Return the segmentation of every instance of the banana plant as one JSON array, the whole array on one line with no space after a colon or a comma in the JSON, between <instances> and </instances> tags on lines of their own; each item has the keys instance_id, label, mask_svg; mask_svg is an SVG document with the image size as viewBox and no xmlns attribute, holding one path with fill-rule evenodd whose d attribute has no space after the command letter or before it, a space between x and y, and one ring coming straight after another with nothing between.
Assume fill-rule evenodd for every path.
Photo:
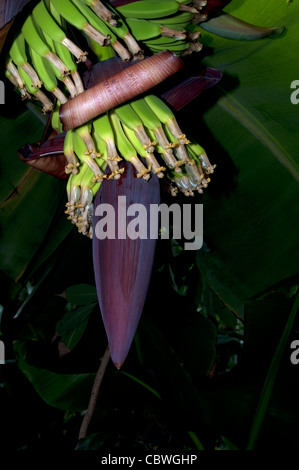
<instances>
[{"instance_id":1,"label":"banana plant","mask_svg":"<svg viewBox=\"0 0 299 470\"><path fill-rule=\"evenodd\" d=\"M290 41L296 36L291 10L297 11L296 4L280 4L270 12L258 2L224 1L197 1L188 3L185 13L194 14L195 20L187 28L188 40L182 37L182 47L176 49L173 38L144 39L144 44L152 54L171 46L178 56L195 51L199 39L207 52L201 56L206 67L203 72L195 73L195 55L187 56L185 74L178 75L177 82L159 90L159 96L175 110L179 110L180 120L191 134L201 136L199 154L186 141L179 143L202 169L203 147L217 165L211 184L204 194L205 218L205 245L195 257L205 289L199 293L205 309L207 292L214 295L241 321L248 312L247 301L296 276L298 268L296 259L288 255L296 250L297 240L290 235L295 217L298 169L294 154L297 140L294 136L295 106L289 103L289 87L294 78L289 72ZM46 130L37 109L27 127L29 112L22 104L22 113L14 123L21 132L15 145L23 162L14 162L13 191L7 184L3 192L5 225L3 249L1 253L2 267L7 276L15 280L30 278L55 251L72 226L62 220L60 210L66 179L68 177L68 215L81 231L90 234L92 208L89 189L103 203L115 203L117 196L126 194L133 202L143 198L147 205L160 199L157 176L145 182L150 172L148 167L135 160L134 136L131 129L123 122L125 133L115 144L122 147L130 160L124 167L113 160L109 169L114 177L98 186L107 175L108 167L103 167L103 161L95 154L89 169L95 179L93 186L87 186L83 200L76 190L78 179L76 168L81 156L101 145L101 140L82 121L80 149L74 156L68 143L61 135L59 117L56 121L56 131L52 132L51 125L58 116L55 108ZM114 363L119 368L128 354L144 304L154 257L155 244L144 244L137 249L120 241L115 245L93 238L93 260L99 301ZM85 90L61 105L61 118L66 126L68 113L73 116L76 102L102 78L108 80L107 69L95 66L85 74ZM172 165L171 182L187 196L192 190L179 173L180 154L168 152L160 167L152 160L154 170ZM29 219L27 232L20 237L8 223L13 216L24 223ZM135 2L112 0L116 12L131 12ZM151 140L158 140L157 125L142 119ZM102 51L103 44L92 44L93 40L103 41L94 34L90 40L91 27L85 31L95 52ZM165 155L165 144L171 148L171 137L169 141L159 140L160 156ZM32 213L30 202L42 202L40 213ZM109 122L115 128L121 120L121 109ZM192 165L186 175L187 180L199 178ZM141 177L135 184L132 174L133 161ZM52 2L63 17L64 11L61 6L67 2ZM144 107L136 104L134 110L142 118ZM15 205L15 194L22 194L22 205ZM140 28L140 17L131 23L131 29ZM203 391L202 397L210 411L212 406ZM112 29L115 16L110 13L107 20ZM38 49L44 57L50 52L39 45ZM199 98L199 94L212 85L217 85ZM286 55L273 53L277 48L286 51ZM143 265L141 258L146 252L148 262ZM14 258L9 254L13 246L17 252ZM202 181L194 186L200 190L204 187ZM22 33L31 41L25 26ZM88 148L92 136L96 144ZM7 174L11 177L13 170L7 167ZM181 6L173 5L173 14ZM32 166L48 174L37 173ZM78 205L85 203L86 213ZM67 165L70 177L63 172ZM280 85L283 74L285 89ZM273 67L277 72L277 77L272 76ZM23 371L28 366L21 360ZM197 13L187 10L198 7ZM127 31L122 28L123 41ZM80 178L81 192L85 186ZM127 71L126 64L119 72ZM213 166L206 160L212 173ZM11 20L11 13L4 21ZM153 15L149 9L145 15ZM202 110L200 121L198 109ZM192 117L195 109L197 118Z\"/></svg>"}]
</instances>

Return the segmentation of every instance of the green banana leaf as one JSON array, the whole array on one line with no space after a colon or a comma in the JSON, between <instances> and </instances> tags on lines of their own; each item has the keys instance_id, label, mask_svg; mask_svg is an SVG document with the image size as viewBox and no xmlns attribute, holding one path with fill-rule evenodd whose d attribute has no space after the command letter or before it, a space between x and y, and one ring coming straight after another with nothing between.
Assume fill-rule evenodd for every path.
<instances>
[{"instance_id":1,"label":"green banana leaf","mask_svg":"<svg viewBox=\"0 0 299 470\"><path fill-rule=\"evenodd\" d=\"M31 260L37 252L46 236L50 237L49 230L56 231L56 227L51 225L59 207L64 204L65 192L65 183L31 168L19 160L16 150L21 147L27 142L35 142L41 139L43 131L43 125L38 118L25 108L21 107L19 112L9 110L14 109L14 101L8 96L6 102L1 108L0 123L2 132L0 157L1 175L1 186L0 195L1 213L0 228L1 238L0 255L1 263L0 268L10 279L17 280L22 276ZM55 234L55 240L51 239L52 247L50 251L54 251L56 247L69 232L70 228L65 221L65 228L60 226L60 231ZM49 257L49 251L45 258Z\"/></svg>"},{"instance_id":2,"label":"green banana leaf","mask_svg":"<svg viewBox=\"0 0 299 470\"><path fill-rule=\"evenodd\" d=\"M63 410L81 411L87 408L90 390L96 375L92 373L72 374L61 374L48 370L35 367L26 362L26 346L20 341L15 341L14 346L15 352L18 358L18 365L27 378L33 385L38 394L42 397L44 401L50 405Z\"/></svg>"},{"instance_id":3,"label":"green banana leaf","mask_svg":"<svg viewBox=\"0 0 299 470\"><path fill-rule=\"evenodd\" d=\"M205 64L222 70L224 77L218 86L218 92L214 104L204 107L202 123L193 125L193 130L208 152L211 160L216 160L218 167L214 178L204 198L204 227L205 247L197 255L198 268L213 289L231 309L243 316L244 301L280 282L298 274L298 215L299 179L298 138L299 107L291 103L291 84L299 75L299 65L295 44L299 43L299 33L296 20L299 13L299 6L297 2L290 3L273 0L270 6L267 0L235 0L224 10L250 23L265 26L286 26L286 32L280 37L247 42L220 38L203 31L202 42L213 48L213 53L204 58Z\"/></svg>"}]
</instances>

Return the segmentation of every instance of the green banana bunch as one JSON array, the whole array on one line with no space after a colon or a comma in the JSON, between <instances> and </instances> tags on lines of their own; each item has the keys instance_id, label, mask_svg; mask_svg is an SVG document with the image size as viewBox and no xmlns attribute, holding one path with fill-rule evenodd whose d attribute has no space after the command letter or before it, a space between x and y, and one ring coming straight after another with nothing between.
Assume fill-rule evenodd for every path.
<instances>
[{"instance_id":1,"label":"green banana bunch","mask_svg":"<svg viewBox=\"0 0 299 470\"><path fill-rule=\"evenodd\" d=\"M141 144L137 137L135 132L131 129L122 123L122 126L127 137L132 144L135 148L136 152L147 161L148 161L151 166L151 168L152 172L158 176L159 178L163 178L164 176L163 172L166 171L166 168L160 165L157 160L153 152L149 152L151 151L145 149Z\"/></svg>"},{"instance_id":2,"label":"green banana bunch","mask_svg":"<svg viewBox=\"0 0 299 470\"><path fill-rule=\"evenodd\" d=\"M37 70L40 78L43 84L47 91L51 92L62 104L67 102L67 97L63 93L58 87L57 79L50 64L41 55L37 54L35 50L30 48L30 53L31 57L35 70Z\"/></svg>"},{"instance_id":3,"label":"green banana bunch","mask_svg":"<svg viewBox=\"0 0 299 470\"><path fill-rule=\"evenodd\" d=\"M62 81L69 93L71 98L75 97L80 93L84 91L83 83L80 76L77 70L77 67L69 51L63 44L53 41L51 37L48 36L46 32L43 32L43 36L53 52L55 52L59 58L65 65L70 74L66 76L61 76L59 71L50 61L50 66L51 66L55 75L58 80Z\"/></svg>"},{"instance_id":4,"label":"green banana bunch","mask_svg":"<svg viewBox=\"0 0 299 470\"><path fill-rule=\"evenodd\" d=\"M72 3L77 7L80 12L84 15L91 25L103 34L110 38L110 44L116 52L122 59L122 60L126 61L130 60L130 54L128 50L119 42L116 36L112 31L106 24L106 23L99 18L87 5L80 0L72 0Z\"/></svg>"},{"instance_id":5,"label":"green banana bunch","mask_svg":"<svg viewBox=\"0 0 299 470\"><path fill-rule=\"evenodd\" d=\"M125 17L145 19L163 18L177 13L180 11L186 11L192 13L198 13L198 10L192 7L188 7L182 3L170 0L143 0L117 7L117 11Z\"/></svg>"},{"instance_id":6,"label":"green banana bunch","mask_svg":"<svg viewBox=\"0 0 299 470\"><path fill-rule=\"evenodd\" d=\"M157 1L143 0L114 9L109 3L98 0L41 0L34 7L32 11L25 20L9 51L9 56L6 62L7 77L19 91L23 99L30 97L17 68L20 67L31 77L33 87L40 88L44 84L45 89L61 103L65 103L68 97L72 98L84 91L83 83L75 62L85 62L87 53L77 44L68 37L70 26L82 32L85 36L91 49L100 60L104 60L116 54L125 61L144 58L142 49L135 38L142 40L144 46L153 52L157 52L167 48L178 54L189 53L196 49L190 37L190 33L198 37L199 31L185 30L194 17L195 8L184 5L192 3L169 0ZM43 110L50 109L48 105ZM152 2L156 4L152 9Z\"/></svg>"},{"instance_id":7,"label":"green banana bunch","mask_svg":"<svg viewBox=\"0 0 299 470\"><path fill-rule=\"evenodd\" d=\"M35 7L32 12L33 17L36 23L38 24L42 31L46 32L48 36L52 38L52 40L64 45L77 59L79 61L86 61L86 53L81 50L74 42L69 39L51 14L48 10L44 1L40 1Z\"/></svg>"},{"instance_id":8,"label":"green banana bunch","mask_svg":"<svg viewBox=\"0 0 299 470\"><path fill-rule=\"evenodd\" d=\"M6 66L5 73L6 78L12 83L17 90L19 90L21 96L23 100L32 98L31 97L26 88L25 84L21 77L17 68L13 63L11 59L7 62Z\"/></svg>"},{"instance_id":9,"label":"green banana bunch","mask_svg":"<svg viewBox=\"0 0 299 470\"><path fill-rule=\"evenodd\" d=\"M70 0L51 0L51 2L56 9L63 18L77 29L83 31L96 42L100 45L109 45L109 37L99 31L90 24L86 18Z\"/></svg>"},{"instance_id":10,"label":"green banana bunch","mask_svg":"<svg viewBox=\"0 0 299 470\"><path fill-rule=\"evenodd\" d=\"M125 61L144 58L143 47L152 52L168 49L181 56L201 49L199 25L191 23L205 4L205 0L190 1L186 0L142 0L114 9L109 3L98 0L40 0L24 22L9 50L6 62L6 76L19 91L23 99L32 97L42 102L43 112L51 112L51 126L59 133L63 132L59 116L60 105L84 91L84 87L77 64L86 61L87 52L80 46L80 35L78 45L69 38L69 32L80 33L83 43L87 44L100 61L117 55ZM67 160L65 171L69 176L67 187L68 202L66 212L69 218L82 234L92 237L93 199L103 179L119 179L124 171L118 164L123 158L135 166L137 177L148 181L152 174L159 178L168 177L171 182L171 194L176 195L179 191L188 196L194 195L194 191L201 193L208 184L215 167L210 162L203 148L194 141L188 139L179 126L173 113L162 100L153 95L148 95L121 105L83 125L66 133L64 144L64 154Z\"/></svg>"},{"instance_id":11,"label":"green banana bunch","mask_svg":"<svg viewBox=\"0 0 299 470\"><path fill-rule=\"evenodd\" d=\"M28 74L32 81L33 88L41 88L42 84L36 72L32 66L28 61L25 46L25 40L24 36L21 31L17 35L9 51L9 62L11 62L15 65L21 68ZM12 76L14 74L11 69Z\"/></svg>"}]
</instances>

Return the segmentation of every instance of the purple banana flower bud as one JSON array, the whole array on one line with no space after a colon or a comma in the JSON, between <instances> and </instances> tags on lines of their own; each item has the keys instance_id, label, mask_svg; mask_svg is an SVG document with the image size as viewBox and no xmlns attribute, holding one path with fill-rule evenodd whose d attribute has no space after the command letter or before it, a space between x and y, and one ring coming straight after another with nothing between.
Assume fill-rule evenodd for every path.
<instances>
[{"instance_id":1,"label":"purple banana flower bud","mask_svg":"<svg viewBox=\"0 0 299 470\"><path fill-rule=\"evenodd\" d=\"M137 328L146 298L155 254L156 240L150 233L150 205L155 204L160 205L160 188L157 176L152 176L148 182L137 178L134 167L127 161L122 179L103 182L95 198L93 224L94 229L93 238L93 260L96 285L100 308L107 335L112 361L119 370L127 356ZM145 237L133 239L129 224L136 218L127 216L128 209L133 210L132 204L139 204L141 209L137 216L139 224L137 231L142 232ZM103 222L100 213L107 209L107 214L103 213L106 224L105 231L110 230L108 237L103 239Z\"/></svg>"}]
</instances>

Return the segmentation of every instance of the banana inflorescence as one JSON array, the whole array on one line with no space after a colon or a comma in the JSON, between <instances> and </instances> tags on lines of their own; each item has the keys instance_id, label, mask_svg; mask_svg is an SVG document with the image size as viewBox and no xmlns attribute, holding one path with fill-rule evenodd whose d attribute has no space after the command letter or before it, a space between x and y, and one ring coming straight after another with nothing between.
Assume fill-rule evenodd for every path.
<instances>
[{"instance_id":1,"label":"banana inflorescence","mask_svg":"<svg viewBox=\"0 0 299 470\"><path fill-rule=\"evenodd\" d=\"M114 8L108 1L92 0L41 0L27 17L8 50L5 75L18 90L23 100L32 98L41 101L43 113L52 112L51 125L57 133L63 132L59 116L60 106L85 90L79 69L87 60L86 46L101 61L116 56L125 61L143 59L145 54L158 52L167 49L181 56L201 50L199 23L205 19L200 10L207 5L207 0L139 0ZM188 139L179 126L173 113L161 99L153 95L148 95L133 100L108 111L80 127L69 131L65 134L64 153L67 162L65 170L69 177L67 185L68 200L66 213L82 234L92 237L93 199L102 181L120 178L124 170L118 165L122 159L130 161L135 168L137 177L148 181L152 174L162 179L165 173L171 181L171 192L174 196L180 191L186 195L194 195L194 191L201 193L210 181L209 176L214 170L203 148L198 144Z\"/></svg>"}]
</instances>

